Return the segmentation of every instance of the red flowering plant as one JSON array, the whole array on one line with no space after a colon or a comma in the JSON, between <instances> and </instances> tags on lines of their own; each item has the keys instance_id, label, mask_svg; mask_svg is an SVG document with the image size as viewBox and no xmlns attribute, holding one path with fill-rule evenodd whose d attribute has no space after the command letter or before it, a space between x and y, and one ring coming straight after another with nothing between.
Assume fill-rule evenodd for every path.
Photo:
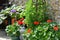
<instances>
[{"instance_id":1,"label":"red flowering plant","mask_svg":"<svg viewBox=\"0 0 60 40\"><path fill-rule=\"evenodd\" d=\"M28 26L27 26L28 27L24 33L23 36L24 36L24 40L60 40L60 36L59 35L60 35L60 26L57 23L53 22L53 20L50 19L47 19L45 18L45 12L46 10L45 9L46 8L46 2L42 0L40 0L39 1L37 0L35 1L35 2L32 2L32 0L29 0L29 1L26 6L27 6L26 10L25 10L25 20L24 21ZM37 3L39 3L38 6ZM36 1L37 1L37 2ZM36 3L36 4L35 3ZM33 4L33 5L32 5ZM35 4L35 5L34 5ZM39 5L40 4L40 5Z\"/></svg>"},{"instance_id":2,"label":"red flowering plant","mask_svg":"<svg viewBox=\"0 0 60 40\"><path fill-rule=\"evenodd\" d=\"M24 18L22 18L17 21L18 23L18 25L23 25L24 23Z\"/></svg>"},{"instance_id":3,"label":"red flowering plant","mask_svg":"<svg viewBox=\"0 0 60 40\"><path fill-rule=\"evenodd\" d=\"M53 21L49 19L49 20L46 21L49 23L51 23Z\"/></svg>"},{"instance_id":4,"label":"red flowering plant","mask_svg":"<svg viewBox=\"0 0 60 40\"><path fill-rule=\"evenodd\" d=\"M60 40L60 35L59 37L60 33L60 29L58 24L57 26L57 23L53 22L50 23L46 22L41 23L43 22L41 22L38 26L33 29L29 28L28 27L23 35L25 39L25 40L29 39L27 40L34 40L32 39L37 40Z\"/></svg>"}]
</instances>

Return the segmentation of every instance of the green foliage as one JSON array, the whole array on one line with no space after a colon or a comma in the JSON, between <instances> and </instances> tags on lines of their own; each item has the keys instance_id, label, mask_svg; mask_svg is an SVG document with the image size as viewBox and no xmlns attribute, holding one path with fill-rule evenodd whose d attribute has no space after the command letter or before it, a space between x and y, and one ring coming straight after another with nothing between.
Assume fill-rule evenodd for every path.
<instances>
[{"instance_id":1,"label":"green foliage","mask_svg":"<svg viewBox=\"0 0 60 40\"><path fill-rule=\"evenodd\" d=\"M25 17L25 23L28 24L29 27L34 27L34 23L33 25L34 21L43 22L47 19L43 19L45 18L46 8L45 10L46 6L46 5L45 1L44 4L42 0L38 0L37 4L36 2L34 2L36 3L32 2L32 0L29 0L26 5L25 14L26 19Z\"/></svg>"},{"instance_id":2,"label":"green foliage","mask_svg":"<svg viewBox=\"0 0 60 40\"><path fill-rule=\"evenodd\" d=\"M19 27L17 23L13 24L15 25L8 25L5 30L6 30L6 32L9 36L13 37L11 36L20 36Z\"/></svg>"},{"instance_id":3,"label":"green foliage","mask_svg":"<svg viewBox=\"0 0 60 40\"><path fill-rule=\"evenodd\" d=\"M58 31L56 31L53 29L56 24L57 23L52 22L52 23L43 22L45 23L42 23L38 26L35 28L33 29L35 30L31 29L32 33L29 33L25 32L24 36L26 37L24 38L28 38L25 40L29 39L27 40L59 40L60 38L59 34L60 35L59 31L60 33L60 27ZM30 28L26 28L28 29ZM29 30L25 30L27 31Z\"/></svg>"},{"instance_id":4,"label":"green foliage","mask_svg":"<svg viewBox=\"0 0 60 40\"><path fill-rule=\"evenodd\" d=\"M60 40L60 36L59 35L60 35L59 31L60 32L60 28L57 23L51 21L51 20L48 20L48 22L45 21L50 18L47 17L46 13L47 13L47 9L46 8L47 8L46 2L44 0L39 0L37 1L37 0L35 0L33 3L32 0L29 0L26 5L27 5L24 13L26 18L24 19L24 21L27 24L28 27L25 32L24 35L23 35L25 39L24 40ZM36 23L35 21L39 22L39 24L37 25L34 24L34 21ZM58 28L54 28L57 25ZM29 29L29 28L31 28ZM30 29L32 29L30 30Z\"/></svg>"},{"instance_id":5,"label":"green foliage","mask_svg":"<svg viewBox=\"0 0 60 40\"><path fill-rule=\"evenodd\" d=\"M0 24L2 24L3 20L4 20L8 17L4 16L4 14L0 14Z\"/></svg>"},{"instance_id":6,"label":"green foliage","mask_svg":"<svg viewBox=\"0 0 60 40\"><path fill-rule=\"evenodd\" d=\"M32 0L28 0L26 4L26 7L24 11L22 12L20 17L22 17L28 15L30 13L30 9L32 11L31 8L32 10L32 5L31 4L33 3ZM31 12L31 13L32 13L33 12Z\"/></svg>"},{"instance_id":7,"label":"green foliage","mask_svg":"<svg viewBox=\"0 0 60 40\"><path fill-rule=\"evenodd\" d=\"M9 14L12 18L16 17L18 20L20 17L20 13L25 10L21 7L23 6L19 6L13 5L11 7L7 8L6 9L1 11L0 14L4 14L6 16ZM16 12L11 12L11 10L16 10Z\"/></svg>"}]
</instances>

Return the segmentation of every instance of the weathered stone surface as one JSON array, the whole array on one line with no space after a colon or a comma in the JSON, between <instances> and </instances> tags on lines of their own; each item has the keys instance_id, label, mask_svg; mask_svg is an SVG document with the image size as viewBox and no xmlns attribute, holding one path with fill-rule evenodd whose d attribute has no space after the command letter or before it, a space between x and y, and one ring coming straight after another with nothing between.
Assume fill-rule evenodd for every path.
<instances>
[{"instance_id":1,"label":"weathered stone surface","mask_svg":"<svg viewBox=\"0 0 60 40\"><path fill-rule=\"evenodd\" d=\"M50 1L46 0L49 4L50 6L50 10L48 11L52 13L52 18L56 21L58 22L56 23L60 23L60 0L48 0ZM51 15L51 14L50 13L50 15Z\"/></svg>"},{"instance_id":2,"label":"weathered stone surface","mask_svg":"<svg viewBox=\"0 0 60 40\"><path fill-rule=\"evenodd\" d=\"M27 0L8 0L13 4L20 5L24 5L25 4Z\"/></svg>"}]
</instances>

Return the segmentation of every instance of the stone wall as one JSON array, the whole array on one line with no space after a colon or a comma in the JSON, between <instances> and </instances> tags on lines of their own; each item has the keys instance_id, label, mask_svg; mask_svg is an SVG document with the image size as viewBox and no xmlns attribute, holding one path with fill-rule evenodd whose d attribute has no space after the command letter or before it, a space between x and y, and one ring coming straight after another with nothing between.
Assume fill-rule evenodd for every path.
<instances>
[{"instance_id":1,"label":"stone wall","mask_svg":"<svg viewBox=\"0 0 60 40\"><path fill-rule=\"evenodd\" d=\"M48 10L52 13L50 13L52 17L52 19L56 21L56 22L60 24L60 0L46 0L50 6L50 10Z\"/></svg>"},{"instance_id":2,"label":"stone wall","mask_svg":"<svg viewBox=\"0 0 60 40\"><path fill-rule=\"evenodd\" d=\"M23 6L26 2L28 0L9 0L12 4L21 5Z\"/></svg>"},{"instance_id":3,"label":"stone wall","mask_svg":"<svg viewBox=\"0 0 60 40\"><path fill-rule=\"evenodd\" d=\"M60 23L60 0L46 0L47 4L49 4L49 8L48 6L49 10L49 14L51 18L52 17L53 20L56 21L58 22L56 23ZM10 2L12 2L14 4L20 5L24 5L25 4L27 0L10 0Z\"/></svg>"}]
</instances>

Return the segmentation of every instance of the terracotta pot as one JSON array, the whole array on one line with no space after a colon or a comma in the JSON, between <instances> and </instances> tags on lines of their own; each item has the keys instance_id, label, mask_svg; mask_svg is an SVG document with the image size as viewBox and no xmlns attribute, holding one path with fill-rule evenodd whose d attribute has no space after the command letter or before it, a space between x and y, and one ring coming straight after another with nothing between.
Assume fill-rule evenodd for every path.
<instances>
[{"instance_id":1,"label":"terracotta pot","mask_svg":"<svg viewBox=\"0 0 60 40\"><path fill-rule=\"evenodd\" d=\"M16 19L14 18L13 17L11 21L12 25L13 25Z\"/></svg>"}]
</instances>

